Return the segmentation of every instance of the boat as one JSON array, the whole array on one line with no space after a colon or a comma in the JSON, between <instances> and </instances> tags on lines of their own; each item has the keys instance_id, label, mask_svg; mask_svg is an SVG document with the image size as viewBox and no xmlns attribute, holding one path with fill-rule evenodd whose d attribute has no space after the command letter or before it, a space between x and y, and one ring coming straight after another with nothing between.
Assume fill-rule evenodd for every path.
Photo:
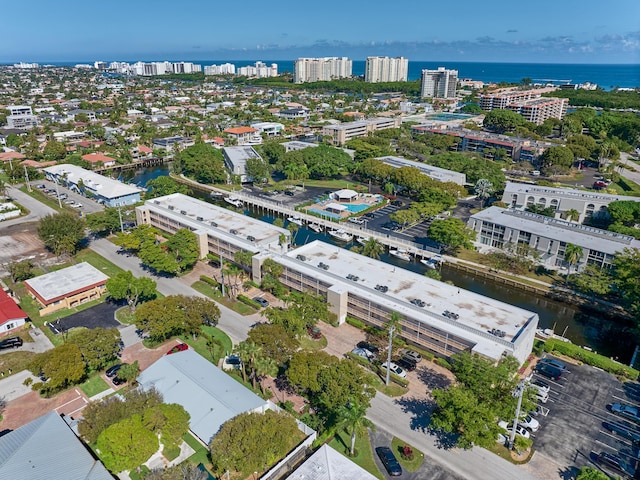
<instances>
[{"instance_id":1,"label":"boat","mask_svg":"<svg viewBox=\"0 0 640 480\"><path fill-rule=\"evenodd\" d=\"M215 191L211 191L210 193L210 197L214 199L221 199L224 195L223 193Z\"/></svg>"},{"instance_id":2,"label":"boat","mask_svg":"<svg viewBox=\"0 0 640 480\"><path fill-rule=\"evenodd\" d=\"M286 218L288 222L296 224L300 226L303 226L304 224L303 220L300 217L296 216L291 216Z\"/></svg>"},{"instance_id":3,"label":"boat","mask_svg":"<svg viewBox=\"0 0 640 480\"><path fill-rule=\"evenodd\" d=\"M419 261L426 266L428 268L433 269L437 269L440 265L442 262L442 257L441 255L437 255L433 257L428 259L424 258Z\"/></svg>"},{"instance_id":4,"label":"boat","mask_svg":"<svg viewBox=\"0 0 640 480\"><path fill-rule=\"evenodd\" d=\"M368 241L367 238L363 237L356 237L355 241L356 241L358 244L363 245Z\"/></svg>"},{"instance_id":5,"label":"boat","mask_svg":"<svg viewBox=\"0 0 640 480\"><path fill-rule=\"evenodd\" d=\"M243 202L240 199L229 196L227 197L225 197L224 200L228 203L236 207L241 207L243 206Z\"/></svg>"},{"instance_id":6,"label":"boat","mask_svg":"<svg viewBox=\"0 0 640 480\"><path fill-rule=\"evenodd\" d=\"M353 236L344 230L340 229L336 229L338 230L331 230L328 232L330 236L336 240L342 241L345 242L350 242L353 238Z\"/></svg>"},{"instance_id":7,"label":"boat","mask_svg":"<svg viewBox=\"0 0 640 480\"><path fill-rule=\"evenodd\" d=\"M323 231L323 227L321 225L313 223L312 223L308 225L308 228L312 230L317 233L321 233Z\"/></svg>"},{"instance_id":8,"label":"boat","mask_svg":"<svg viewBox=\"0 0 640 480\"><path fill-rule=\"evenodd\" d=\"M556 339L568 343L572 343L571 341L562 335L555 334L553 329L547 329L536 329L535 336L541 340ZM564 333L566 333L566 327Z\"/></svg>"},{"instance_id":9,"label":"boat","mask_svg":"<svg viewBox=\"0 0 640 480\"><path fill-rule=\"evenodd\" d=\"M406 250L400 249L390 249L388 253L392 256L408 262L412 262L412 258L411 256Z\"/></svg>"}]
</instances>

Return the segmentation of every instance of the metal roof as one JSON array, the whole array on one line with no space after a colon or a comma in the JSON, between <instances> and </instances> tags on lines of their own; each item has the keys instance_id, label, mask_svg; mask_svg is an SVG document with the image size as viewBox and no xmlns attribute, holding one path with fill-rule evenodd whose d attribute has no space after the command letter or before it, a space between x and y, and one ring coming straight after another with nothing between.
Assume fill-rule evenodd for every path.
<instances>
[{"instance_id":1,"label":"metal roof","mask_svg":"<svg viewBox=\"0 0 640 480\"><path fill-rule=\"evenodd\" d=\"M57 412L53 411L5 435L0 438L0 479L15 480L115 480L99 460L96 460Z\"/></svg>"},{"instance_id":2,"label":"metal roof","mask_svg":"<svg viewBox=\"0 0 640 480\"><path fill-rule=\"evenodd\" d=\"M183 406L190 415L190 430L207 444L225 422L242 413L253 411L265 411L268 403L190 348L184 351L164 356L149 367L137 378L144 389L155 387L162 395L165 403L175 403Z\"/></svg>"},{"instance_id":3,"label":"metal roof","mask_svg":"<svg viewBox=\"0 0 640 480\"><path fill-rule=\"evenodd\" d=\"M373 480L377 478L326 444L321 447L289 476L287 480L351 480L355 479L362 480Z\"/></svg>"}]
</instances>

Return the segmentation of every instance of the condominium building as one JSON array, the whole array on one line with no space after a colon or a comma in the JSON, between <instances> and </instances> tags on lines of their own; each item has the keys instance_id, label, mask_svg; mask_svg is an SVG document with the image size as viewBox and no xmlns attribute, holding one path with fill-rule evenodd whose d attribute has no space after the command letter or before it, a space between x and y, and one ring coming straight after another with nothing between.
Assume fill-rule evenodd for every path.
<instances>
[{"instance_id":1,"label":"condominium building","mask_svg":"<svg viewBox=\"0 0 640 480\"><path fill-rule=\"evenodd\" d=\"M538 124L542 124L546 119L551 118L562 119L566 113L569 101L567 98L545 97L541 97L541 94L550 90L548 89L540 89L536 90L514 91L501 92L490 94L485 94L480 96L480 105L483 110L488 111L496 109L509 109L524 116L527 121Z\"/></svg>"},{"instance_id":2,"label":"condominium building","mask_svg":"<svg viewBox=\"0 0 640 480\"><path fill-rule=\"evenodd\" d=\"M442 98L454 98L456 94L456 90L458 75L458 71L445 69L444 67L440 67L436 70L429 70L427 69L422 71L421 90L421 97Z\"/></svg>"},{"instance_id":3,"label":"condominium building","mask_svg":"<svg viewBox=\"0 0 640 480\"><path fill-rule=\"evenodd\" d=\"M245 66L237 68L237 73L239 76L243 76L261 78L274 77L278 75L278 66L274 63L268 66L264 63L258 60L253 66Z\"/></svg>"},{"instance_id":4,"label":"condominium building","mask_svg":"<svg viewBox=\"0 0 640 480\"><path fill-rule=\"evenodd\" d=\"M30 129L37 125L37 117L33 114L31 106L15 105L5 107L10 113L7 117L7 127L10 129L16 129L25 130Z\"/></svg>"},{"instance_id":5,"label":"condominium building","mask_svg":"<svg viewBox=\"0 0 640 480\"><path fill-rule=\"evenodd\" d=\"M223 153L224 161L226 166L232 174L240 178L241 183L257 180L248 176L246 170L247 160L254 159L262 160L260 156L252 146L234 146L223 148Z\"/></svg>"},{"instance_id":6,"label":"condominium building","mask_svg":"<svg viewBox=\"0 0 640 480\"><path fill-rule=\"evenodd\" d=\"M327 125L323 127L322 134L332 145L342 145L352 138L362 137L367 135L371 132L392 128L399 128L401 123L401 118L375 118L366 120L354 122L350 122L334 125Z\"/></svg>"},{"instance_id":7,"label":"condominium building","mask_svg":"<svg viewBox=\"0 0 640 480\"><path fill-rule=\"evenodd\" d=\"M502 201L512 208L525 209L533 205L543 208L554 208L556 218L564 216L571 210L578 212L578 217L571 220L581 223L592 217L608 217L608 204L617 201L631 201L640 202L640 197L633 197L567 188L557 188L512 182L507 182L502 197Z\"/></svg>"},{"instance_id":8,"label":"condominium building","mask_svg":"<svg viewBox=\"0 0 640 480\"><path fill-rule=\"evenodd\" d=\"M610 268L616 255L626 249L640 249L640 242L633 237L596 228L515 209L506 209L494 206L472 215L468 222L468 226L479 234L476 243L480 248L485 247L506 250L512 250L524 245L538 253L540 262L547 268L559 268L566 267L565 254L567 245L572 244L582 248L583 256L574 267L578 272L590 263L601 268Z\"/></svg>"},{"instance_id":9,"label":"condominium building","mask_svg":"<svg viewBox=\"0 0 640 480\"><path fill-rule=\"evenodd\" d=\"M206 76L213 75L225 75L223 74L235 75L236 71L235 65L230 63L224 63L226 64L205 66L204 69L204 73Z\"/></svg>"},{"instance_id":10,"label":"condominium building","mask_svg":"<svg viewBox=\"0 0 640 480\"><path fill-rule=\"evenodd\" d=\"M435 180L443 182L451 182L463 186L466 182L466 176L465 174L433 166L423 163L406 159L402 157L389 156L375 158L395 168L404 168L409 167L418 169L423 174Z\"/></svg>"},{"instance_id":11,"label":"condominium building","mask_svg":"<svg viewBox=\"0 0 640 480\"><path fill-rule=\"evenodd\" d=\"M326 57L324 58L300 58L295 61L294 67L295 71L294 78L295 83L313 82L322 81L328 81L341 78L347 78L352 76L352 60L345 57Z\"/></svg>"},{"instance_id":12,"label":"condominium building","mask_svg":"<svg viewBox=\"0 0 640 480\"><path fill-rule=\"evenodd\" d=\"M365 76L365 82L375 83L380 82L398 82L407 81L408 73L408 59L401 57L394 58L373 56L366 59Z\"/></svg>"}]
</instances>

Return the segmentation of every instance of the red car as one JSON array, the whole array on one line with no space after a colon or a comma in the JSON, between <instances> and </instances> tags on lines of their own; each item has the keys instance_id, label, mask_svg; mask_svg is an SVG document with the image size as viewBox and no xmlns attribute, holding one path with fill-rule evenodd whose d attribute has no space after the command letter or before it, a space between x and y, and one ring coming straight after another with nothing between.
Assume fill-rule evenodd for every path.
<instances>
[{"instance_id":1,"label":"red car","mask_svg":"<svg viewBox=\"0 0 640 480\"><path fill-rule=\"evenodd\" d=\"M167 353L167 355L175 353L182 351L188 350L188 345L185 343L181 343L170 349Z\"/></svg>"}]
</instances>

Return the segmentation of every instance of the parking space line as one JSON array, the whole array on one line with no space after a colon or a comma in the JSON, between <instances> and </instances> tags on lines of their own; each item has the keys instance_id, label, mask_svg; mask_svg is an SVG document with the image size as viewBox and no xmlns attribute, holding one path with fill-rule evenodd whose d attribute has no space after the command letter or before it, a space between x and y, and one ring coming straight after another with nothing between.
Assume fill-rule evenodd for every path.
<instances>
[{"instance_id":1,"label":"parking space line","mask_svg":"<svg viewBox=\"0 0 640 480\"><path fill-rule=\"evenodd\" d=\"M621 400L625 402L625 404L636 407L636 408L640 408L639 406L635 404L630 402L628 399L616 396L617 395L613 395L611 396L615 399Z\"/></svg>"},{"instance_id":2,"label":"parking space line","mask_svg":"<svg viewBox=\"0 0 640 480\"><path fill-rule=\"evenodd\" d=\"M598 440L596 440L596 444L597 443L601 445L614 451L617 451L617 448L615 448L605 443Z\"/></svg>"}]
</instances>

